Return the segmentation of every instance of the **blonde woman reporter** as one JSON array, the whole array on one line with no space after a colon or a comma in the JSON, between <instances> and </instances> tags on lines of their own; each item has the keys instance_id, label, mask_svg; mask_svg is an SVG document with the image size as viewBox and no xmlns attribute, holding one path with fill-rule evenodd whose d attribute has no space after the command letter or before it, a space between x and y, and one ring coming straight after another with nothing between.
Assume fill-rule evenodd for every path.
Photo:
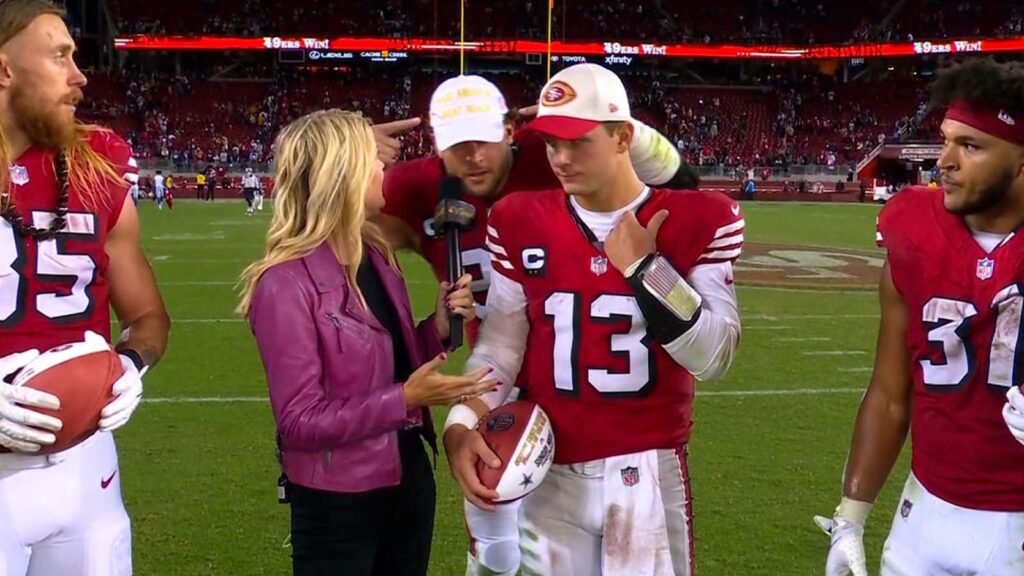
<instances>
[{"instance_id":1,"label":"blonde woman reporter","mask_svg":"<svg viewBox=\"0 0 1024 576\"><path fill-rule=\"evenodd\" d=\"M451 404L495 388L483 372L462 376L445 376L438 371L446 360L441 343L449 337L448 308L469 320L475 316L468 274L452 290L442 283L436 313L415 326L405 285L394 256L378 230L365 218L383 208L382 171L370 126L360 115L331 109L304 116L283 129L276 143L275 210L267 238L264 257L246 268L239 311L249 319L265 369L280 446L280 458L290 499L294 575L344 574L348 576L419 576L426 575L433 527L435 488L431 466L421 438L436 446L428 406Z\"/></svg>"}]
</instances>

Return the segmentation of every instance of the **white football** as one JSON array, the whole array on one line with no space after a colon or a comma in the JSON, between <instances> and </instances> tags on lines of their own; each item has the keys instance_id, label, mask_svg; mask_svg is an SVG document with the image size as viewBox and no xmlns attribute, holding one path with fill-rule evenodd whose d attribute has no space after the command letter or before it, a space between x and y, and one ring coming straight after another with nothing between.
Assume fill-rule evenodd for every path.
<instances>
[{"instance_id":1,"label":"white football","mask_svg":"<svg viewBox=\"0 0 1024 576\"><path fill-rule=\"evenodd\" d=\"M553 431L549 418L539 406L529 401L516 401L494 409L479 422L478 429L488 445L501 460L502 465L496 469L488 467L483 461L478 462L478 474L482 483L500 494L495 502L510 502L526 496L542 482L553 461L555 443Z\"/></svg>"}]
</instances>

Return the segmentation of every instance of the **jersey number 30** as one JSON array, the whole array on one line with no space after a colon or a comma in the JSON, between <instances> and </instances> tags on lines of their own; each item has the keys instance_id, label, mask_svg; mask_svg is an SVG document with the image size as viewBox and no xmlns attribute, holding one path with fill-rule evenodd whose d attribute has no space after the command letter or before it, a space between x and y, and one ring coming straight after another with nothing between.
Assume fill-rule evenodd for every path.
<instances>
[{"instance_id":1,"label":"jersey number 30","mask_svg":"<svg viewBox=\"0 0 1024 576\"><path fill-rule=\"evenodd\" d=\"M589 384L600 393L612 395L640 395L646 392L654 381L655 367L647 343L646 324L634 297L619 295L600 295L589 304L588 319L590 323L605 323L628 320L630 328L627 332L611 334L610 351L612 356L621 356L627 359L629 369L625 372L616 372L600 367L587 367L586 374ZM576 294L565 292L554 292L545 300L545 314L553 319L554 337L553 361L555 388L566 393L579 393L578 379L581 372L579 358L580 336L579 332L583 324L582 298Z\"/></svg>"},{"instance_id":2,"label":"jersey number 30","mask_svg":"<svg viewBox=\"0 0 1024 576\"><path fill-rule=\"evenodd\" d=\"M69 214L65 230L57 238L38 241L37 247L35 276L40 282L50 284L62 284L69 287L61 291L36 293L34 307L41 315L54 321L67 322L75 321L91 314L93 302L88 289L95 279L96 265L91 256L80 254L69 254L64 251L66 239L85 239L96 238L95 219L92 214ZM24 317L28 295L28 283L26 277L27 254L23 245L24 239L16 235L10 223L0 218L0 327L12 327ZM33 212L33 226L46 228L54 215L50 213Z\"/></svg>"},{"instance_id":3,"label":"jersey number 30","mask_svg":"<svg viewBox=\"0 0 1024 576\"><path fill-rule=\"evenodd\" d=\"M931 386L961 386L971 378L975 371L976 355L968 336L971 320L978 312L974 304L965 301L936 297L928 301L923 308L923 321L928 330L928 340L941 346L945 359L945 363L937 363L927 359L920 360L925 384ZM1021 381L1021 361L1018 357L1023 351L1018 344L1022 336L1022 297L1020 285L1015 284L998 291L990 305L996 314L995 328L989 352L987 383L992 386L1006 388Z\"/></svg>"}]
</instances>

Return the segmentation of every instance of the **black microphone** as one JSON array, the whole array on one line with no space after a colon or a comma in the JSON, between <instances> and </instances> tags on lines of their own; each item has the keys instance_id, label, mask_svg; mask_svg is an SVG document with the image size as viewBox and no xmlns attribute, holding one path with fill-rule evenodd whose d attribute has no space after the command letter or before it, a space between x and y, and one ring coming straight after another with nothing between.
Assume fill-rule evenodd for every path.
<instances>
[{"instance_id":1,"label":"black microphone","mask_svg":"<svg viewBox=\"0 0 1024 576\"><path fill-rule=\"evenodd\" d=\"M475 217L475 207L462 200L464 190L462 181L458 177L446 176L440 181L440 200L434 215L435 230L445 238L447 261L448 282L453 286L464 273L462 261L460 233L472 229ZM448 350L453 351L461 346L463 341L463 318L449 311L450 336Z\"/></svg>"}]
</instances>

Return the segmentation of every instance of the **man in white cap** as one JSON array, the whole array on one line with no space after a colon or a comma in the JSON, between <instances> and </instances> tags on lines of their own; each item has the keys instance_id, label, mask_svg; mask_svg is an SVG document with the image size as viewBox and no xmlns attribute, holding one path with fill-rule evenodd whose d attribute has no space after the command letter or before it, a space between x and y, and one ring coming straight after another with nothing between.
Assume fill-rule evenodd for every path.
<instances>
[{"instance_id":1,"label":"man in white cap","mask_svg":"<svg viewBox=\"0 0 1024 576\"><path fill-rule=\"evenodd\" d=\"M431 97L430 124L438 155L396 164L385 173L384 192L386 203L379 221L395 248L409 248L419 253L428 261L438 279L447 279L445 242L432 225L441 179L447 175L459 177L468 193L464 199L476 208L477 219L473 230L462 234L463 264L475 278L473 289L481 306L485 304L490 275L490 259L485 246L487 213L494 202L513 192L546 190L558 187L559 183L547 161L543 139L536 133L514 133L519 111L509 109L502 93L494 84L480 76L467 75L452 78L440 84ZM678 189L695 188L699 181L691 167L683 163L675 147L658 132L638 121L631 120L639 137L631 148L632 161L646 183ZM467 326L471 343L475 338L477 325ZM477 315L486 315L486 308Z\"/></svg>"},{"instance_id":2,"label":"man in white cap","mask_svg":"<svg viewBox=\"0 0 1024 576\"><path fill-rule=\"evenodd\" d=\"M486 299L491 276L491 261L486 246L487 215L494 202L510 193L549 190L560 186L547 160L544 141L537 132L514 133L518 112L510 110L502 93L493 83L479 76L467 75L449 79L437 87L430 100L430 123L438 155L396 165L386 172L384 181L385 213L378 221L395 247L413 249L427 260L439 281L447 279L447 260L444 240L433 227L433 219L441 179L448 174L462 179L467 194L464 200L476 207L476 221L473 229L460 235L463 265L474 277L472 287L478 302L478 319L487 316ZM519 565L517 505L505 505L496 513L483 513L467 500L465 505L470 542L468 575L515 574ZM669 140L641 122L630 119L636 135L629 154L633 164L646 182L681 189L696 188L699 182L696 173L684 163ZM475 342L479 326L479 320L466 326L470 344Z\"/></svg>"},{"instance_id":3,"label":"man in white cap","mask_svg":"<svg viewBox=\"0 0 1024 576\"><path fill-rule=\"evenodd\" d=\"M494 468L498 460L473 428L486 411L504 402L514 381L548 414L556 435L555 463L542 483L521 501L520 542L525 573L564 576L676 576L693 574L690 488L686 464L695 378L705 381L721 377L729 369L739 340L740 324L731 268L742 249L744 223L737 204L719 193L648 188L629 159L636 133L625 88L614 72L587 63L562 70L545 85L536 119L527 128L543 136L550 165L562 185L557 189L507 196L493 206L486 231L494 272L487 301L489 310L466 368L492 367L501 389L451 409L444 438L452 470L468 499L482 509L495 509L489 501L498 495L481 484L475 468L479 460Z\"/></svg>"}]
</instances>

